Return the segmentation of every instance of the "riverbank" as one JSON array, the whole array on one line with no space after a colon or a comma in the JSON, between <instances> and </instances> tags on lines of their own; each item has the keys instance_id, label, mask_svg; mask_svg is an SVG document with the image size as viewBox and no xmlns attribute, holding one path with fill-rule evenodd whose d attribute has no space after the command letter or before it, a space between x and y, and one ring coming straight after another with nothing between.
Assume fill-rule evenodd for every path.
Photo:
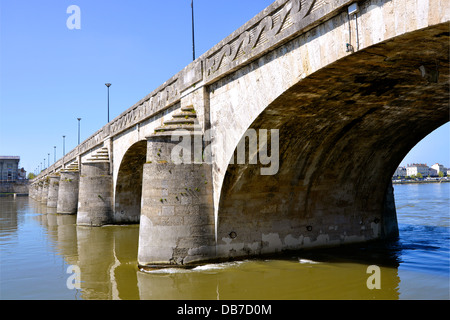
<instances>
[{"instance_id":1,"label":"riverbank","mask_svg":"<svg viewBox=\"0 0 450 320\"><path fill-rule=\"evenodd\" d=\"M19 180L21 181L9 182L0 182L0 196L2 196L12 194L24 194L28 195L29 191L29 185L28 180Z\"/></svg>"},{"instance_id":2,"label":"riverbank","mask_svg":"<svg viewBox=\"0 0 450 320\"><path fill-rule=\"evenodd\" d=\"M7 196L15 197L19 196L21 197L28 196L28 193L0 193L0 197L9 197Z\"/></svg>"},{"instance_id":3,"label":"riverbank","mask_svg":"<svg viewBox=\"0 0 450 320\"><path fill-rule=\"evenodd\" d=\"M436 183L446 183L450 182L450 180L448 179L442 179L438 180L392 180L392 183L395 184L419 184Z\"/></svg>"}]
</instances>

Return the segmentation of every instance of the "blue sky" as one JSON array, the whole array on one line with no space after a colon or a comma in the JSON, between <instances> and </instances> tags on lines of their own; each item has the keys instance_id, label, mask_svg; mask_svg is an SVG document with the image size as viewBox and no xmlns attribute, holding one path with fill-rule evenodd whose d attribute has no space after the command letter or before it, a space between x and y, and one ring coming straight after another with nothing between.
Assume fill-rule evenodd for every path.
<instances>
[{"instance_id":1,"label":"blue sky","mask_svg":"<svg viewBox=\"0 0 450 320\"><path fill-rule=\"evenodd\" d=\"M0 155L17 155L21 157L21 166L31 173L50 155L50 165L54 159L54 145L57 159L62 156L62 136L66 135L65 144L66 153L77 145L78 116L81 118L81 141L85 140L107 122L106 96L107 90L104 84L110 81L110 120L134 104L182 69L192 61L191 18L190 0L145 1L65 0L42 0L38 1L0 0ZM273 0L231 0L225 1L195 0L196 53L198 57L269 5ZM446 124L426 138L401 163L424 162L430 165L438 162L450 167L450 125ZM70 15L65 11L73 3L81 9L81 29L69 30L65 24Z\"/></svg>"}]
</instances>

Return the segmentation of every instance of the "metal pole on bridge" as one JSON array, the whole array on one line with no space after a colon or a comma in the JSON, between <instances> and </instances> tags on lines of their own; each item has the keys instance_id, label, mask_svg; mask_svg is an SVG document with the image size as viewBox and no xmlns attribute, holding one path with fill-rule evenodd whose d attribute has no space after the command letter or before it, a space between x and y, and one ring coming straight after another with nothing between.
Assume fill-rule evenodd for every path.
<instances>
[{"instance_id":1,"label":"metal pole on bridge","mask_svg":"<svg viewBox=\"0 0 450 320\"><path fill-rule=\"evenodd\" d=\"M78 122L78 146L80 143L80 122L81 118L77 118Z\"/></svg>"},{"instance_id":2,"label":"metal pole on bridge","mask_svg":"<svg viewBox=\"0 0 450 320\"><path fill-rule=\"evenodd\" d=\"M192 38L193 54L193 62L195 59L195 45L194 28L194 7L193 0L191 0L192 22Z\"/></svg>"},{"instance_id":3,"label":"metal pole on bridge","mask_svg":"<svg viewBox=\"0 0 450 320\"><path fill-rule=\"evenodd\" d=\"M105 83L105 84L107 87L107 123L109 123L109 88L111 85L111 83Z\"/></svg>"}]
</instances>

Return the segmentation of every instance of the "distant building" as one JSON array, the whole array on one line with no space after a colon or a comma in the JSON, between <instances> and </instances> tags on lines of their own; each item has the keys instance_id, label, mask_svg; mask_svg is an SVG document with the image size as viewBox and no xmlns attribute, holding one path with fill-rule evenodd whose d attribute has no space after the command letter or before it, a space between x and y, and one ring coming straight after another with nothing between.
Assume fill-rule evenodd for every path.
<instances>
[{"instance_id":1,"label":"distant building","mask_svg":"<svg viewBox=\"0 0 450 320\"><path fill-rule=\"evenodd\" d=\"M435 170L429 167L425 164L412 164L407 166L406 171L407 176L417 176L419 172L423 177L432 176L436 176L437 174Z\"/></svg>"},{"instance_id":2,"label":"distant building","mask_svg":"<svg viewBox=\"0 0 450 320\"><path fill-rule=\"evenodd\" d=\"M439 172L443 172L441 173L446 174L448 170L442 165L438 163L435 164L430 167L436 171L436 175L439 175Z\"/></svg>"},{"instance_id":3,"label":"distant building","mask_svg":"<svg viewBox=\"0 0 450 320\"><path fill-rule=\"evenodd\" d=\"M407 171L405 167L398 167L395 172L393 176L396 177L405 177L407 175Z\"/></svg>"},{"instance_id":4,"label":"distant building","mask_svg":"<svg viewBox=\"0 0 450 320\"><path fill-rule=\"evenodd\" d=\"M0 156L0 182L14 182L18 180L19 168L20 157L16 156Z\"/></svg>"}]
</instances>

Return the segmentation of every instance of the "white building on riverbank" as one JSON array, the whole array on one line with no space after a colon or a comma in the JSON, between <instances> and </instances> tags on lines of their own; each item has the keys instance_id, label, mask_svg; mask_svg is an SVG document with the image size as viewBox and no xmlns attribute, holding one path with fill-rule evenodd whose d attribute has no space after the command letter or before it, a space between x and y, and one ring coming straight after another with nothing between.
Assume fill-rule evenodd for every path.
<instances>
[{"instance_id":1,"label":"white building on riverbank","mask_svg":"<svg viewBox=\"0 0 450 320\"><path fill-rule=\"evenodd\" d=\"M442 165L438 163L435 164L430 167L436 171L436 175L439 175L439 172L442 172L444 174L448 174L448 169L446 168Z\"/></svg>"},{"instance_id":2,"label":"white building on riverbank","mask_svg":"<svg viewBox=\"0 0 450 320\"><path fill-rule=\"evenodd\" d=\"M429 167L425 164L411 164L407 166L406 171L406 175L409 176L417 176L419 172L423 177L432 176L437 176L437 171Z\"/></svg>"}]
</instances>

